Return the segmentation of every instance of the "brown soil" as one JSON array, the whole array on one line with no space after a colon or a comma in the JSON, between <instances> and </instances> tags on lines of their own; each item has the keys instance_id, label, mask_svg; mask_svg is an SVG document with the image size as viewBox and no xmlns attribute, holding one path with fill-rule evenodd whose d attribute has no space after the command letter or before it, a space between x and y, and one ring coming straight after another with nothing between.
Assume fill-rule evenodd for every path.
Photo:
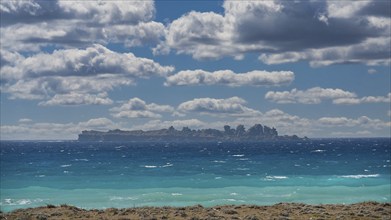
<instances>
[{"instance_id":1,"label":"brown soil","mask_svg":"<svg viewBox=\"0 0 391 220\"><path fill-rule=\"evenodd\" d=\"M149 207L127 208L121 209L111 208L103 210L85 210L73 206L65 205L58 206L48 205L44 207L33 208L16 210L12 212L0 214L0 219L38 220L55 219L114 219L119 220L132 219L173 219L204 220L231 219L253 220L262 219L276 219L280 220L295 219L344 219L348 220L355 219L378 219L391 220L391 203L364 202L350 205L337 205L333 204L323 205L310 205L298 203L281 203L270 206L242 205L235 206L231 205L227 205L211 207L204 207L199 205L186 207Z\"/></svg>"}]
</instances>

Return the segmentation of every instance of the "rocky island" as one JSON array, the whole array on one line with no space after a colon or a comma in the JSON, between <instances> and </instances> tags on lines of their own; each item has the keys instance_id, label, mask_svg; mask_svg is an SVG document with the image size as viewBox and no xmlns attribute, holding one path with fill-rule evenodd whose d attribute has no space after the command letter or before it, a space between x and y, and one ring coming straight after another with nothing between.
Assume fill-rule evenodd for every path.
<instances>
[{"instance_id":1,"label":"rocky island","mask_svg":"<svg viewBox=\"0 0 391 220\"><path fill-rule=\"evenodd\" d=\"M91 131L86 130L79 134L78 141L250 141L273 140L297 140L301 139L297 135L287 136L288 135L279 136L277 131L274 127L272 128L260 124L256 124L247 130L243 125L239 125L235 128L231 128L229 125L225 125L224 130L210 129L212 128L206 129L193 130L187 127L183 127L182 130L177 130L172 126L167 129L154 130L146 131L140 130L126 131L117 129L106 131L108 132L89 130Z\"/></svg>"}]
</instances>

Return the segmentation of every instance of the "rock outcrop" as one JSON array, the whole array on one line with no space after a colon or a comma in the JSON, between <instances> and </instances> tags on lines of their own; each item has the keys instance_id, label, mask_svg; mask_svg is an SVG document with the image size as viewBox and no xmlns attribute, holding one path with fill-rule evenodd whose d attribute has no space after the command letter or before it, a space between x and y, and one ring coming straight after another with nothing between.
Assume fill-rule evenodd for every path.
<instances>
[{"instance_id":1,"label":"rock outcrop","mask_svg":"<svg viewBox=\"0 0 391 220\"><path fill-rule=\"evenodd\" d=\"M224 126L224 130L222 131L215 129L205 129L193 130L187 127L183 127L182 130L177 130L172 126L167 129L154 130L148 131L139 130L127 131L117 129L115 130L110 130L106 132L90 130L91 131L82 131L78 139L80 141L249 141L272 140L295 140L302 139L295 135L291 136L279 136L277 130L260 124L255 124L246 131L245 127L242 125L238 125L236 129L232 128L227 125Z\"/></svg>"}]
</instances>

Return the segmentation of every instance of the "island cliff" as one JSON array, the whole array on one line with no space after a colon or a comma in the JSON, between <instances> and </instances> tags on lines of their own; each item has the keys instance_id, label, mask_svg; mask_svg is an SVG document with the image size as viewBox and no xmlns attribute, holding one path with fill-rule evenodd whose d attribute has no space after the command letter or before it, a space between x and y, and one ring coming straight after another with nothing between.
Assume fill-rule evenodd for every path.
<instances>
[{"instance_id":1,"label":"island cliff","mask_svg":"<svg viewBox=\"0 0 391 220\"><path fill-rule=\"evenodd\" d=\"M277 130L260 124L256 124L247 130L243 125L239 125L234 129L227 125L224 126L224 130L210 129L193 130L187 127L183 127L182 130L176 130L172 125L170 128L157 130L145 131L141 130L125 131L117 129L115 130L110 130L106 132L90 130L91 131L83 131L79 134L78 141L249 141L272 140L297 140L302 139L295 135L291 136L279 136Z\"/></svg>"}]
</instances>

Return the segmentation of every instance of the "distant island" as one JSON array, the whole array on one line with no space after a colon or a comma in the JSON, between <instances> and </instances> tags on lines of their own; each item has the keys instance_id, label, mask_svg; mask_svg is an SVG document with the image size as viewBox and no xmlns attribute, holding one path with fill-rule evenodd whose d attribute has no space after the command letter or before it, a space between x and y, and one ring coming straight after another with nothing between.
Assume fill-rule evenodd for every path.
<instances>
[{"instance_id":1,"label":"distant island","mask_svg":"<svg viewBox=\"0 0 391 220\"><path fill-rule=\"evenodd\" d=\"M279 136L277 131L274 127L272 128L260 124L256 124L247 130L243 125L238 125L235 130L228 125L224 125L224 130L210 129L212 128L193 130L187 127L183 127L182 130L177 130L172 126L167 129L165 129L146 131L140 130L126 131L118 129L106 131L108 132L90 130L86 130L79 134L78 141L250 141L273 140L294 140L307 139L307 137L301 138L296 135L288 136L289 135Z\"/></svg>"}]
</instances>

